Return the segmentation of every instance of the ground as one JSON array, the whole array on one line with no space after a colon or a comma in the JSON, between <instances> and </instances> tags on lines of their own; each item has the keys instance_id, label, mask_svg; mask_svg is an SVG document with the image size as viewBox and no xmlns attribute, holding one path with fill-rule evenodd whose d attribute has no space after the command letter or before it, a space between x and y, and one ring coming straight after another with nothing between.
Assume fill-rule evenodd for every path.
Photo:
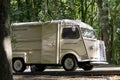
<instances>
[{"instance_id":1,"label":"ground","mask_svg":"<svg viewBox=\"0 0 120 80\"><path fill-rule=\"evenodd\" d=\"M28 75L14 75L13 78L14 76L14 80L120 80L120 75L105 76L104 75L100 76L68 76L70 77L64 76L65 77L59 76L53 76L39 75L32 75L34 76ZM95 68L92 70L99 70L97 71L102 70L118 70L116 71L120 70L120 67L116 66L118 67L105 67ZM47 71L53 71L51 70L56 71L54 70L58 71L61 70L59 71L63 71L60 69L48 69L45 71L49 70ZM28 71L30 71L29 69Z\"/></svg>"},{"instance_id":2,"label":"ground","mask_svg":"<svg viewBox=\"0 0 120 80\"><path fill-rule=\"evenodd\" d=\"M26 77L20 76L14 76L14 80L120 80L120 76L114 76L116 75L112 76L104 76L106 77L102 76L95 76L91 77L93 76L89 77L90 76L86 77L88 76L78 77L73 77L75 78L71 77L73 78L67 77L50 77L52 78L45 76L41 76L43 77L37 76L24 76Z\"/></svg>"}]
</instances>

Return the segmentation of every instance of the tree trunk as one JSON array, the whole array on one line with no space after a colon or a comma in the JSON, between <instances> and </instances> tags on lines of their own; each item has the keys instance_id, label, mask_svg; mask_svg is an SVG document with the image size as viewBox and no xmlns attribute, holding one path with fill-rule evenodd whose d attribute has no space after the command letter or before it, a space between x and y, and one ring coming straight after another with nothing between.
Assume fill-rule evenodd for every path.
<instances>
[{"instance_id":1,"label":"tree trunk","mask_svg":"<svg viewBox=\"0 0 120 80\"><path fill-rule=\"evenodd\" d=\"M117 29L117 24L116 26L117 22L117 18L118 16L116 15L120 14L117 12L119 11L118 6L120 6L119 3L119 1L115 1L114 4L115 2L114 7L111 7L110 9L111 23L110 21L111 27L111 32L112 30L111 39L111 61L112 63L116 63L119 64L116 62L120 62L119 61L118 57L120 57L116 55L119 55L119 52L117 52L117 47L119 50L118 46L115 45L119 43L115 41L117 41L117 33L116 35Z\"/></svg>"},{"instance_id":2,"label":"tree trunk","mask_svg":"<svg viewBox=\"0 0 120 80\"><path fill-rule=\"evenodd\" d=\"M11 56L11 52L12 54L11 49L11 43L8 28L8 24L9 20L8 19L9 7L10 1L8 0L0 0L0 80L13 80L12 74L12 70L10 64L11 66L11 61L10 61L12 57Z\"/></svg>"},{"instance_id":3,"label":"tree trunk","mask_svg":"<svg viewBox=\"0 0 120 80\"><path fill-rule=\"evenodd\" d=\"M80 0L81 2L81 19L84 23L85 21L85 17L84 6L85 8L84 4L84 0Z\"/></svg>"},{"instance_id":4,"label":"tree trunk","mask_svg":"<svg viewBox=\"0 0 120 80\"><path fill-rule=\"evenodd\" d=\"M19 13L18 18L19 22L22 22L23 20L22 13L23 15L22 10L22 6L21 8L22 5L21 0L17 0L18 9Z\"/></svg>"},{"instance_id":5,"label":"tree trunk","mask_svg":"<svg viewBox=\"0 0 120 80\"><path fill-rule=\"evenodd\" d=\"M108 13L108 1L106 0L97 0L97 2L99 10L100 21L101 27L101 39L105 42L106 50L107 60L110 61L109 47L109 36L108 32L109 28ZM104 1L104 6L103 4Z\"/></svg>"},{"instance_id":6,"label":"tree trunk","mask_svg":"<svg viewBox=\"0 0 120 80\"><path fill-rule=\"evenodd\" d=\"M31 17L30 14L31 12L30 11L31 7L29 1L31 0L25 0L26 6L26 15L27 13L26 18L27 21L31 21Z\"/></svg>"}]
</instances>

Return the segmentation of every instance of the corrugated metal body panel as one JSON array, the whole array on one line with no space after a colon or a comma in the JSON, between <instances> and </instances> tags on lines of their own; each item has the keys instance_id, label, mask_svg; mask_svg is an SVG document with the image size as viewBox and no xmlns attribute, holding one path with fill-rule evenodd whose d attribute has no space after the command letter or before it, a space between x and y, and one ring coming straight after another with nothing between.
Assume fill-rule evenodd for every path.
<instances>
[{"instance_id":1,"label":"corrugated metal body panel","mask_svg":"<svg viewBox=\"0 0 120 80\"><path fill-rule=\"evenodd\" d=\"M58 50L57 45L57 36L58 24L51 24L53 23L49 24L43 25L45 27L42 27L42 52L41 57L42 55L41 59L41 63L48 64L55 64L57 61L57 48Z\"/></svg>"},{"instance_id":2,"label":"corrugated metal body panel","mask_svg":"<svg viewBox=\"0 0 120 80\"><path fill-rule=\"evenodd\" d=\"M12 49L16 50L39 50L37 49L41 50L41 41L19 41L15 43L14 46L15 48Z\"/></svg>"},{"instance_id":3,"label":"corrugated metal body panel","mask_svg":"<svg viewBox=\"0 0 120 80\"><path fill-rule=\"evenodd\" d=\"M29 63L32 64L30 63L35 64L41 63L41 50L32 50L28 52L27 55L26 63Z\"/></svg>"},{"instance_id":4,"label":"corrugated metal body panel","mask_svg":"<svg viewBox=\"0 0 120 80\"><path fill-rule=\"evenodd\" d=\"M17 40L41 40L41 29L40 25L36 26L26 26L16 27L12 27L13 29L13 37Z\"/></svg>"},{"instance_id":5,"label":"corrugated metal body panel","mask_svg":"<svg viewBox=\"0 0 120 80\"><path fill-rule=\"evenodd\" d=\"M41 59L40 60L41 55L41 51L42 47L41 48L42 44L42 35L41 37L42 33L42 25L38 23L37 24L35 23L36 24L32 23L28 23L22 24L24 23L20 23L12 25L12 38L13 42L12 40L13 44L12 42L13 51L15 51L17 55L17 52L25 52L27 53L27 57L26 62L29 63L40 63Z\"/></svg>"}]
</instances>

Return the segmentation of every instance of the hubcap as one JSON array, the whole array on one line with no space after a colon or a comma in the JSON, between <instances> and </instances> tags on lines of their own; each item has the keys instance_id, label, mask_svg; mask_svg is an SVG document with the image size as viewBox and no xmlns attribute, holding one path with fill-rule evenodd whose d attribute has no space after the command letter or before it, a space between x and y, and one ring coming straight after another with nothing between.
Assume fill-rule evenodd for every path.
<instances>
[{"instance_id":1,"label":"hubcap","mask_svg":"<svg viewBox=\"0 0 120 80\"><path fill-rule=\"evenodd\" d=\"M14 62L14 66L15 70L20 71L23 65L21 61L19 60L17 60Z\"/></svg>"},{"instance_id":2,"label":"hubcap","mask_svg":"<svg viewBox=\"0 0 120 80\"><path fill-rule=\"evenodd\" d=\"M72 69L74 65L74 63L72 59L71 58L67 58L65 61L65 63L64 63L66 68L68 69Z\"/></svg>"}]
</instances>

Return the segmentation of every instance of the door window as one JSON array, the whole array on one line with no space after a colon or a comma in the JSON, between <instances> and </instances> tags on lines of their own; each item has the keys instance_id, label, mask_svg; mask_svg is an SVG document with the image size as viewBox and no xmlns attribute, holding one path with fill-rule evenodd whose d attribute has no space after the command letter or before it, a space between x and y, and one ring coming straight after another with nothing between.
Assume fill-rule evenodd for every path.
<instances>
[{"instance_id":1,"label":"door window","mask_svg":"<svg viewBox=\"0 0 120 80\"><path fill-rule=\"evenodd\" d=\"M62 38L65 39L75 39L79 38L80 34L79 36L79 32L78 28L74 27L70 27L72 28L63 28L62 34Z\"/></svg>"}]
</instances>

